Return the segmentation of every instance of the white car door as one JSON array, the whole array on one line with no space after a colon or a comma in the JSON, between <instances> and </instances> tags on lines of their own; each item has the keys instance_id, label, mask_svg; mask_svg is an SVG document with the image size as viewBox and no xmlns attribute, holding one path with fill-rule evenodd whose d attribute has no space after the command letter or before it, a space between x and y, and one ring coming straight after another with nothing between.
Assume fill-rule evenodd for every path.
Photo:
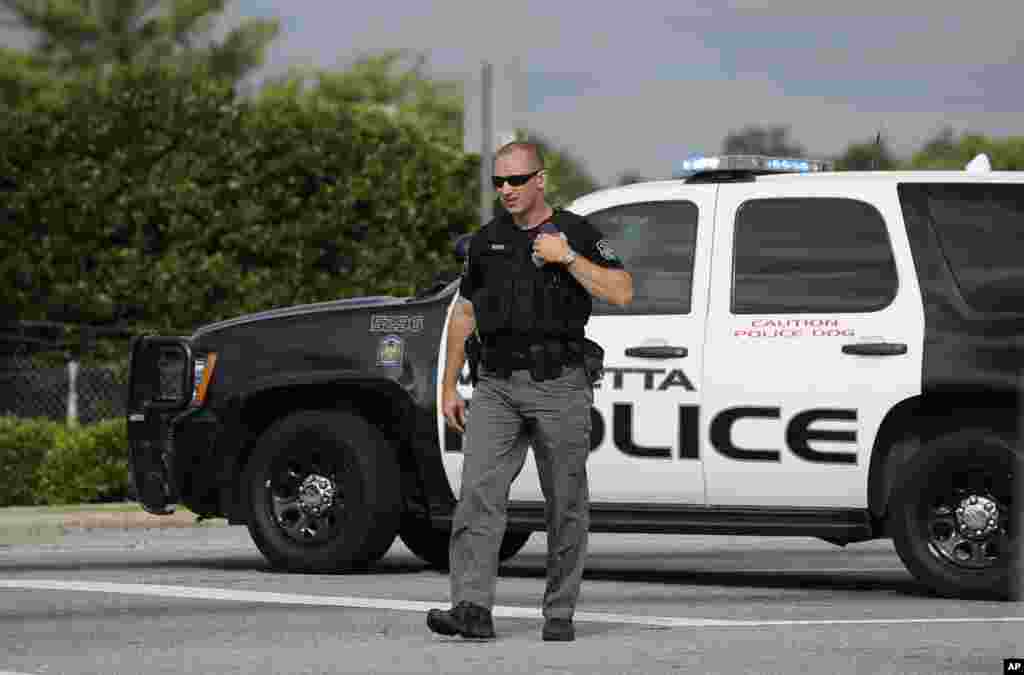
<instances>
[{"instance_id":1,"label":"white car door","mask_svg":"<svg viewBox=\"0 0 1024 675\"><path fill-rule=\"evenodd\" d=\"M806 177L790 177L784 180L766 179L723 187L718 202L704 378L704 438L709 439L704 461L709 505L864 507L867 503L867 475L874 438L886 413L899 402L920 392L924 324L921 297L893 183L848 180L840 186Z\"/></svg>"},{"instance_id":2,"label":"white car door","mask_svg":"<svg viewBox=\"0 0 1024 675\"><path fill-rule=\"evenodd\" d=\"M704 485L698 427L703 357L703 331L707 301L710 250L714 208L715 186L668 186L661 184L606 191L579 200L568 208L586 217L598 228L634 277L635 295L633 303L622 309L594 299L594 313L587 325L586 335L605 349L605 374L595 391L591 453L587 466L592 503L627 503L704 504ZM539 501L543 499L531 449L523 469L511 488L511 500ZM458 495L462 461L461 452L442 452L448 480ZM470 397L473 389L466 381L459 387L463 396ZM443 419L438 422L446 447L452 438L443 432Z\"/></svg>"}]
</instances>

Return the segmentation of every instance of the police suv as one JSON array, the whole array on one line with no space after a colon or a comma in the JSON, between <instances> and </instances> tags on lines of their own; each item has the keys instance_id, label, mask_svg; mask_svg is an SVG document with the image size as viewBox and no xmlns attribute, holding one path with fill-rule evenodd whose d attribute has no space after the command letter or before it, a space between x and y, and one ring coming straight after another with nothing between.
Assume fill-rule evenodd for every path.
<instances>
[{"instance_id":1,"label":"police suv","mask_svg":"<svg viewBox=\"0 0 1024 675\"><path fill-rule=\"evenodd\" d=\"M995 172L830 172L824 163L753 156L723 156L688 160L682 177L597 191L567 206L597 226L634 277L635 300L625 308L596 300L586 334L605 348L605 370L595 390L589 471L592 531L810 536L840 545L888 536L919 582L943 596L1015 597L1021 502L1014 490L1024 462L1017 440L1024 344L1024 174ZM200 515L246 525L258 547L275 568L312 571L364 568L387 552L396 536L425 561L444 568L462 461L461 435L447 428L438 406L445 362L446 324L459 288L457 279L410 298L367 297L270 310L208 325L188 337L146 336L132 342L128 418L133 482L140 502L152 513L170 513L178 502ZM528 459L511 492L502 559L512 556L545 524L543 499L533 459ZM472 387L465 369L459 390L471 403Z\"/></svg>"}]
</instances>

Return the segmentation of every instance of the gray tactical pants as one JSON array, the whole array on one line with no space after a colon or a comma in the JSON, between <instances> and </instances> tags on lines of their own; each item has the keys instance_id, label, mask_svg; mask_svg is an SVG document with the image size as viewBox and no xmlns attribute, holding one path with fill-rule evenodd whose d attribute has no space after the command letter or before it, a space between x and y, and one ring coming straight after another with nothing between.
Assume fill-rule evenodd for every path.
<instances>
[{"instance_id":1,"label":"gray tactical pants","mask_svg":"<svg viewBox=\"0 0 1024 675\"><path fill-rule=\"evenodd\" d=\"M560 378L535 383L527 370L517 370L505 381L482 368L467 417L460 498L454 515L450 551L452 603L466 601L489 608L493 607L499 562L499 549L506 527L506 510L510 486L524 465L528 441L533 445L541 487L545 497L548 538L547 583L543 603L544 618L572 618L582 579L589 523L589 498L586 463L590 448L592 388L582 367L566 368Z\"/></svg>"}]
</instances>

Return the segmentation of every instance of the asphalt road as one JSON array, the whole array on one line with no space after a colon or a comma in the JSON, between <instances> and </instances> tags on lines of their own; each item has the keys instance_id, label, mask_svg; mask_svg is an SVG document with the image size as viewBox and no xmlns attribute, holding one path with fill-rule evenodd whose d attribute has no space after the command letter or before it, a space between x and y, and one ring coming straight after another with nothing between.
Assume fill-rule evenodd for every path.
<instances>
[{"instance_id":1,"label":"asphalt road","mask_svg":"<svg viewBox=\"0 0 1024 675\"><path fill-rule=\"evenodd\" d=\"M536 534L521 554L503 567L496 615L497 641L476 643L432 635L424 625L426 607L447 605L447 576L427 569L398 543L375 569L359 575L299 575L270 572L243 527L207 526L158 530L99 529L40 534L0 543L0 673L136 674L169 673L726 673L1003 673L1003 658L1024 655L1024 603L966 602L930 597L915 584L887 542L867 542L842 549L811 539L593 535L574 644L542 643L539 604L543 590L544 536Z\"/></svg>"}]
</instances>

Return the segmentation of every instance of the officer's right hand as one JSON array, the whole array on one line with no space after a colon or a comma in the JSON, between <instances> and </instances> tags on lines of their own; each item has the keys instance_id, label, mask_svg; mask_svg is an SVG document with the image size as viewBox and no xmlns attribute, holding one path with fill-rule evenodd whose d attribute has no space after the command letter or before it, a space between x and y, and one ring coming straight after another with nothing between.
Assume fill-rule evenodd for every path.
<instances>
[{"instance_id":1,"label":"officer's right hand","mask_svg":"<svg viewBox=\"0 0 1024 675\"><path fill-rule=\"evenodd\" d=\"M447 425L462 433L465 431L466 411L466 402L454 388L449 389L445 388L442 393L442 409Z\"/></svg>"}]
</instances>

